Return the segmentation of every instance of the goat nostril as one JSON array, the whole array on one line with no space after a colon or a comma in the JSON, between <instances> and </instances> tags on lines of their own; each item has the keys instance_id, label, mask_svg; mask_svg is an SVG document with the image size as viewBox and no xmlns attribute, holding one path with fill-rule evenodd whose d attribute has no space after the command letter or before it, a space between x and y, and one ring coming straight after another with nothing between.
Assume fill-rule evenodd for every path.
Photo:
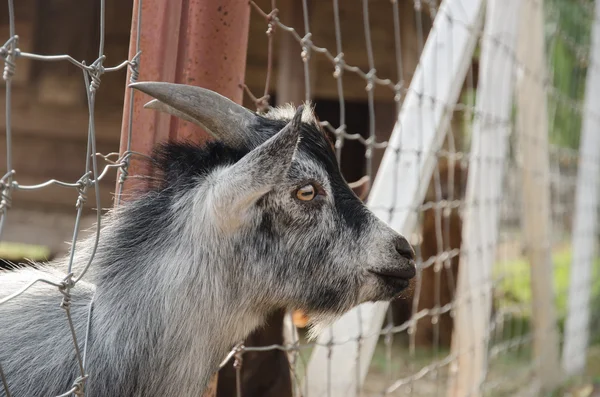
<instances>
[{"instance_id":1,"label":"goat nostril","mask_svg":"<svg viewBox=\"0 0 600 397\"><path fill-rule=\"evenodd\" d=\"M396 251L404 258L405 258L411 261L415 260L415 253L412 247L407 240L403 237L400 237L396 239L395 244Z\"/></svg>"},{"instance_id":2,"label":"goat nostril","mask_svg":"<svg viewBox=\"0 0 600 397\"><path fill-rule=\"evenodd\" d=\"M410 250L397 250L398 253L403 257L411 261L415 259L415 255L413 250L412 249Z\"/></svg>"}]
</instances>

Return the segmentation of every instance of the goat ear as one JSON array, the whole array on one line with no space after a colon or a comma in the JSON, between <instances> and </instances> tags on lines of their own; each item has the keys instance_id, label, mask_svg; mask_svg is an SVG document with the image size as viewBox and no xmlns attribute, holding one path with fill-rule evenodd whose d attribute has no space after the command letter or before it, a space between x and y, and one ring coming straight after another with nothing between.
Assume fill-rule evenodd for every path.
<instances>
[{"instance_id":1,"label":"goat ear","mask_svg":"<svg viewBox=\"0 0 600 397\"><path fill-rule=\"evenodd\" d=\"M303 106L299 106L292 120L281 130L276 134L247 154L240 160L221 175L214 189L213 206L219 218L229 227L237 225L242 221L247 210L260 198L286 177L295 155L300 137L301 123Z\"/></svg>"},{"instance_id":2,"label":"goat ear","mask_svg":"<svg viewBox=\"0 0 600 397\"><path fill-rule=\"evenodd\" d=\"M223 96L213 91L199 87L187 85L162 82L139 82L128 85L155 98L143 107L164 112L175 116L199 126L219 140L234 148L252 148L263 142L264 138L256 131L251 128L257 117L254 113Z\"/></svg>"}]
</instances>

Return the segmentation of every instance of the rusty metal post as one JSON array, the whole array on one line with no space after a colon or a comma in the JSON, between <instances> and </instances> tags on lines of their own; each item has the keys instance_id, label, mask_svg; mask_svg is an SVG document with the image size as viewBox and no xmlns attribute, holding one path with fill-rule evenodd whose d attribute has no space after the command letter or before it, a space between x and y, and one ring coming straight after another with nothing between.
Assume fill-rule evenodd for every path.
<instances>
[{"instance_id":1,"label":"rusty metal post","mask_svg":"<svg viewBox=\"0 0 600 397\"><path fill-rule=\"evenodd\" d=\"M244 81L250 13L249 2L242 0L134 0L129 59L133 59L139 49L141 52L138 81L162 81L188 84L209 88L241 104L243 97L242 85ZM199 143L208 139L208 135L200 128L171 116L143 109L143 105L152 98L138 92L134 95L131 89L126 88L120 147L121 154L130 151L149 154L156 143L168 139L185 139ZM147 162L140 161L133 155L127 170L127 175L146 175L151 171ZM145 187L139 179L126 179L122 189L117 181L117 193ZM210 397L216 394L216 374L203 397ZM127 83L133 75L130 68Z\"/></svg>"},{"instance_id":2,"label":"rusty metal post","mask_svg":"<svg viewBox=\"0 0 600 397\"><path fill-rule=\"evenodd\" d=\"M140 60L139 75L138 79L144 81L174 81L176 73L177 46L173 45L178 40L181 13L183 0L134 0L130 40L129 59L133 58L139 50L143 51ZM120 145L120 152L123 153L129 150L146 154L150 153L155 143L169 137L169 128L170 116L156 112L152 112L143 109L143 106L149 98L126 87ZM128 175L144 175L149 173L148 164L137 156L132 156L127 171ZM138 179L126 179L122 187L118 181L116 189L117 194L136 188L144 188L143 183ZM127 83L131 82L132 72L131 67L128 72ZM138 43L138 26L140 30Z\"/></svg>"},{"instance_id":3,"label":"rusty metal post","mask_svg":"<svg viewBox=\"0 0 600 397\"><path fill-rule=\"evenodd\" d=\"M204 87L217 92L240 104L243 98L243 90L241 86L244 82L247 49L250 12L250 4L244 0L183 0L184 6L181 21L181 29L179 33L176 82ZM195 140L207 138L204 132L198 127L182 120L173 118L172 131L176 129L178 138Z\"/></svg>"},{"instance_id":4,"label":"rusty metal post","mask_svg":"<svg viewBox=\"0 0 600 397\"><path fill-rule=\"evenodd\" d=\"M138 81L164 81L191 84L211 89L241 104L243 96L241 85L244 81L250 11L249 3L242 0L134 0L129 59L133 59L138 50L138 16L141 16L141 32L139 36L140 64ZM166 139L188 139L199 143L209 137L197 126L164 114L143 110L143 104L151 99L140 92L134 94L126 88L120 150L122 154L128 150L148 154L156 142ZM133 175L148 174L148 165L133 155L127 173ZM143 187L139 181L130 179L125 182L123 191L136 187ZM130 83L131 69L126 82Z\"/></svg>"}]
</instances>

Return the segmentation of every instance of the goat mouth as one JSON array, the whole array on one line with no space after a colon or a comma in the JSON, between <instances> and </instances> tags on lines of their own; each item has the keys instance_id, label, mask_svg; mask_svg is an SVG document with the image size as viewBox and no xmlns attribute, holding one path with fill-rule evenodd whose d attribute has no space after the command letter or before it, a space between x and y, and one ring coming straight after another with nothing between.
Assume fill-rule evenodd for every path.
<instances>
[{"instance_id":1,"label":"goat mouth","mask_svg":"<svg viewBox=\"0 0 600 397\"><path fill-rule=\"evenodd\" d=\"M386 285L387 289L390 289L391 294L395 296L406 289L410 286L410 281L413 277L407 278L404 273L400 274L394 270L367 270L374 275Z\"/></svg>"}]
</instances>

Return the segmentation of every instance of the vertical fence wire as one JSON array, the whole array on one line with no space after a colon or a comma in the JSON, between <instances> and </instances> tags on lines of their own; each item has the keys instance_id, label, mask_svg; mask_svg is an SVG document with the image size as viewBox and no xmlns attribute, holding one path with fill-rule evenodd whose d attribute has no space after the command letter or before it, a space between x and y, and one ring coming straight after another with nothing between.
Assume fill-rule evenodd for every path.
<instances>
[{"instance_id":1,"label":"vertical fence wire","mask_svg":"<svg viewBox=\"0 0 600 397\"><path fill-rule=\"evenodd\" d=\"M380 334L381 338L364 385L357 382L356 395L444 395L449 369L457 359L441 341L452 331L441 323L450 318L458 305L467 305L469 299L478 299L479 292L461 301L454 300L456 261L464 252L451 241L455 233L452 220L468 206L495 206L501 211L500 242L491 279L482 282L493 289L494 306L485 340L475 342L488 347L485 375L477 393L492 395L527 390L536 380L531 354L532 338L530 319L533 311L527 264L522 254L521 227L518 208L522 205L518 193L519 159L513 146L509 156L502 196L489 203L466 203L461 190L466 179L470 125L477 118L512 127L514 120L493 120L492 115L480 113L474 107L476 56L458 103L448 103L418 93L421 103L430 103L454 114L455 127L450 128L445 144L440 142L434 153L439 163L431 180L421 180L431 193L413 208L421 222L411 238L418 254L419 274L413 297L404 303L410 314L399 321L392 306ZM82 279L93 260L94 252L79 272L73 265L81 214L89 189L94 189L97 208L97 237L100 226L100 207L99 182L113 169L119 168L120 176L116 198L117 205L131 155L131 117L129 117L127 148L121 157L100 169L97 158L108 160L111 154L97 156L94 111L96 96L103 74L130 67L130 82L136 82L139 71L142 6L138 7L135 56L113 67L105 67L105 1L100 0L98 58L88 65L67 55L42 55L20 51L12 0L8 0L9 36L0 49L3 60L6 102L6 169L0 182L0 234L4 227L14 191L38 191L52 185L73 189L77 193L75 222L70 259L63 279L35 281L24 288L0 300L0 304L16 298L37 282L47 283L60 291L69 327L73 327L69 313L71 301L70 290ZM380 134L378 112L385 101L395 106L394 121L411 86L409 57L421 54L428 36L427 19L446 18L455 26L468 29L457 16L441 12L437 1L411 0L413 27L401 18L405 9L400 0L391 0L384 8L366 0L355 1L350 5L359 10L364 33L363 62L358 66L348 52L353 42L343 37L345 18L351 12L348 3L331 0L333 32L330 49L324 45L328 39L312 33L319 22L314 10L324 9L315 2L302 0L303 26L292 26L278 17L276 1L251 2L256 20L264 20L271 35L289 35L297 41L299 58L304 66L305 98L317 102L325 99L320 89L310 84L317 79L333 78L339 114L337 120L320 119L323 129L334 135L336 156L342 165L349 141L359 142L364 152L362 172L370 185L378 167L374 154L386 148L389 134ZM545 0L545 11L548 76L530 76L545 89L549 104L550 151L553 228L552 232L553 274L556 287L559 322L563 321L567 288L565 284L570 269L568 240L570 236L578 155L577 140L583 112L596 112L583 106L583 84L587 70L600 67L589 60L589 26L600 22L595 20L591 1ZM68 62L83 71L89 116L85 169L78 181L51 180L34 185L18 184L18 170L13 169L11 109L11 81L18 69L18 58L34 60ZM241 397L240 375L243 352L276 349L297 351L299 357L291 370L299 385L311 383L305 376L308 353L315 344L304 341L298 345L265 347L237 346L235 352L238 392ZM376 67L385 61L374 48L373 25L387 18L391 24L390 52L386 56L393 59L390 75L381 74ZM348 118L348 93L355 79L361 79L365 90L360 99L366 106L362 116L368 120L366 132L359 130ZM247 91L262 111L271 91L270 82L274 67L273 44L269 37L264 94L257 98L252 95L250 81L246 81ZM85 359L90 319L88 315L88 326L81 353L74 331L72 336L80 371L79 377L67 395L84 390L86 378ZM499 39L479 33L477 38L508 54L521 75L532 75ZM409 155L424 156L423 148L411 154L401 146L393 149L397 165L395 183L401 179L403 157ZM10 379L6 378L0 362L0 377L6 395L10 397ZM436 253L424 258L424 239L432 240ZM403 209L392 204L388 210L390 218ZM600 300L600 289L594 284L592 302ZM329 77L323 74L322 61L330 63ZM424 277L432 277L432 287L422 288ZM129 90L129 113L133 111L133 90ZM436 84L434 76L423 76L426 84ZM483 167L495 159L478 158ZM460 354L469 354L471 347L462 345ZM305 395L307 388L297 387L296 394ZM442 289L447 289L450 299L442 298ZM451 59L436 59L437 63L452 63ZM427 218L433 223L430 229L425 228ZM358 342L367 336L360 332ZM433 303L426 307L423 298ZM328 396L336 392L330 388Z\"/></svg>"},{"instance_id":2,"label":"vertical fence wire","mask_svg":"<svg viewBox=\"0 0 600 397\"><path fill-rule=\"evenodd\" d=\"M440 324L444 316L452 317L455 307L487 293L483 287L466 301L454 301L456 260L465 253L452 242L454 234L452 219L459 219L466 207L493 206L501 211L498 248L491 278L481 281L493 289L493 310L484 340L462 347L460 354L469 354L477 343L489 350L483 377L476 393L491 394L530 390L536 378L531 353L533 338L530 321L532 310L527 264L522 254L525 248L520 241L520 220L516 214L521 203L515 183L520 165L512 146L503 185L503 195L490 202L464 202L464 189L468 172L470 125L476 117L488 123L513 127L513 119L498 120L475 109L475 93L477 85L477 53L457 103L440 103L438 99L421 96L421 102L429 101L455 114L446 141L435 150L441 168L436 169L431 181L422 181L432 192L423 203L415 208L422 220L430 210L434 226L431 234L416 237L421 273L431 269L433 288L421 290L421 279L417 282L412 300L412 313L405 322L395 324L393 313L389 312L381 333L381 358L377 348L365 385L359 385L355 395L444 395L450 365L457 360L440 341L449 331ZM308 2L310 19L307 21L307 2L303 3L305 20L303 26L291 26L276 17L269 21L278 26L277 35L292 35L299 44L299 55L305 62L305 77L308 75L307 54L314 60L328 60L333 70L340 114L337 128L332 120L321 119L322 128L334 134L337 159L342 163L346 142L353 140L364 145L365 176L371 181L377 168L372 165L372 150L385 148L388 143L377 134L377 105L383 99L393 101L399 111L411 81L404 76L411 73L402 60L411 55L405 48L407 28L402 29L400 18L400 1L391 0L388 10L374 13L372 2L362 1L352 5L357 10L360 3L365 40L363 66L350 64L348 55L342 52L343 16L352 12L336 0L332 0L334 40L307 30L322 22L321 7ZM597 66L588 64L575 70L574 80L566 77L564 68L557 74L555 69L562 67L555 52L566 50L575 54L577 64L585 63L589 45L585 28L579 29L575 38L561 28L546 32L547 68L553 71L554 80L526 69L511 48L506 47L499 38L478 34L478 41L486 42L512 59L514 67L543 87L554 110L549 117L550 163L556 177L551 182L554 225L551 248L554 256L564 254L565 236L569 234L570 219L575 203L568 193L574 189L576 169L571 168L578 155L576 148L555 138L569 127L578 133L578 120L583 110L581 95L574 95L585 76L585 70ZM384 11L391 15L396 75L381 75L375 67L376 54L371 44L372 23L380 23ZM413 45L420 53L428 36L427 18L446 18L456 26L465 28L457 16L440 13L439 2L414 0L413 5ZM559 0L544 4L546 24L556 27L569 18L576 24L593 18L588 0L579 0L576 5ZM342 84L342 76L349 81L357 77L365 81L366 91L361 100L367 105L363 116L369 120L365 138L346 118L348 84ZM421 245L426 238L433 239L437 254L430 257L421 257ZM416 341L423 326L431 332L430 347L420 345ZM555 282L560 283L571 264L554 265ZM319 81L325 79L323 64L317 62L310 77ZM272 11L260 6L265 2L254 2L253 7L258 17L272 15ZM308 96L318 103L325 98L317 86ZM407 153L400 147L397 151L397 172L402 173L402 155ZM419 298L431 294L432 307L420 307ZM494 166L495 158L478 158L483 167ZM557 301L565 300L565 289L557 289ZM446 287L451 301L443 301L441 289ZM423 76L427 84L435 84L435 76ZM374 96L375 90L388 90L390 94ZM305 342L302 346L309 350L316 344ZM301 377L305 369L292 368ZM449 64L451 59L437 59L440 63ZM306 89L310 90L309 80L305 79ZM397 210L392 206L390 210L391 217ZM568 6L579 11L568 12ZM330 388L327 395L336 395ZM269 70L274 66L270 63L265 67ZM477 250L489 250L485 245ZM538 5L536 0L526 0Z\"/></svg>"},{"instance_id":3,"label":"vertical fence wire","mask_svg":"<svg viewBox=\"0 0 600 397\"><path fill-rule=\"evenodd\" d=\"M117 190L115 194L115 205L119 205L122 196L123 186L128 174L128 170L131 154L133 154L131 150L132 138L133 117L132 116L134 108L134 100L135 90L130 89L128 93L129 97L129 105L128 112L130 116L128 119L126 130L127 137L126 144L126 149L122 157L121 166L119 170L119 174L117 186ZM137 8L136 22L135 55L129 63L130 83L134 83L137 82L139 75L139 66L141 53L140 44L142 21L143 0L138 0L139 4Z\"/></svg>"},{"instance_id":4,"label":"vertical fence wire","mask_svg":"<svg viewBox=\"0 0 600 397\"><path fill-rule=\"evenodd\" d=\"M9 38L0 49L0 54L5 63L3 77L5 84L6 106L5 130L7 150L6 155L6 171L1 181L2 197L0 204L0 234L4 228L8 210L10 209L12 192L18 190L33 194L51 186L56 186L73 189L77 194L75 203L76 213L71 246L64 277L58 280L36 279L21 289L0 299L0 305L17 298L37 283L45 283L57 288L57 298L62 295L62 300L56 304L64 308L74 348L75 358L78 364L79 373L71 389L60 396L67 396L72 394L83 395L88 375L85 368L85 361L93 304L89 301L86 329L83 341L78 341L70 311L72 303L71 289L82 279L92 264L98 244L101 225L102 206L100 199L100 181L108 175L110 170L126 166L130 151L126 152L122 159L110 162L111 153L104 155L97 152L96 144L95 111L96 95L100 86L102 74L118 71L128 66L132 69L132 76L136 76L139 63L139 40L141 21L138 15L136 56L131 60L126 60L112 67L104 66L105 57L104 52L106 32L105 23L106 7L105 0L99 0L99 31L98 58L88 65L85 61L79 61L66 54L44 55L20 51L16 26L13 0L8 0L9 22ZM12 97L11 80L18 71L18 59L27 59L43 62L67 62L82 70L89 116L87 134L87 146L85 154L85 168L78 181L70 182L53 179L33 185L19 184L17 170L13 170L12 153L12 127L11 118L13 110L11 106ZM88 190L94 189L96 209L96 226L94 243L87 261L75 267L74 258L79 235L80 223L84 206L87 200ZM10 396L10 380L5 376L0 362L0 376L6 397ZM107 162L103 169L99 168L98 160L99 156Z\"/></svg>"}]
</instances>

